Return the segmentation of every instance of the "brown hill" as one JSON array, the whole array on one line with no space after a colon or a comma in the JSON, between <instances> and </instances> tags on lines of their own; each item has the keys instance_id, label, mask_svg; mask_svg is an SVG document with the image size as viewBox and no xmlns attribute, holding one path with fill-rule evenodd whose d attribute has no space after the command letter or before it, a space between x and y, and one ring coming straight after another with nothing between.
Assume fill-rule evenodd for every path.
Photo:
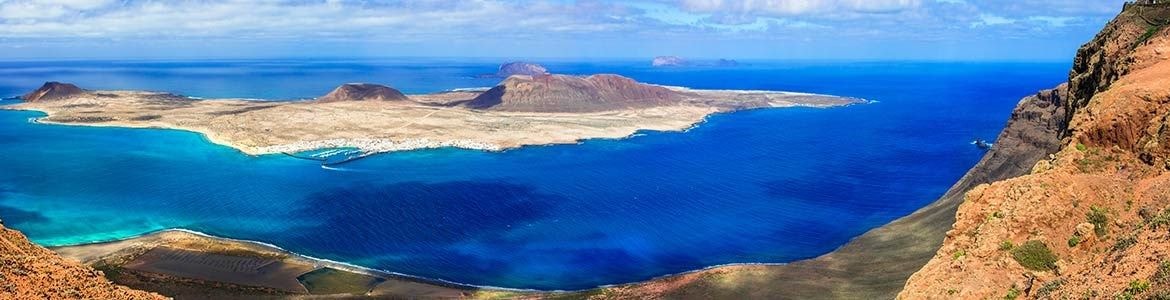
<instances>
[{"instance_id":1,"label":"brown hill","mask_svg":"<svg viewBox=\"0 0 1170 300\"><path fill-rule=\"evenodd\" d=\"M29 102L65 99L84 94L85 91L72 84L56 82L45 82L40 88L22 96L22 99Z\"/></svg>"},{"instance_id":2,"label":"brown hill","mask_svg":"<svg viewBox=\"0 0 1170 300\"><path fill-rule=\"evenodd\" d=\"M978 186L966 194L952 227L934 257L908 281L900 298L911 299L933 298L984 299L1170 299L1170 105L1170 34L1166 29L1170 15L1170 4L1129 5L1091 41L1080 49L1069 77L1067 101L1057 103L1068 113L1060 129L1061 147L1031 167L1030 174Z\"/></svg>"},{"instance_id":3,"label":"brown hill","mask_svg":"<svg viewBox=\"0 0 1170 300\"><path fill-rule=\"evenodd\" d=\"M399 101L408 99L405 95L396 89L383 85L364 83L347 83L336 88L328 94L317 99L317 101L322 102L355 101Z\"/></svg>"},{"instance_id":4,"label":"brown hill","mask_svg":"<svg viewBox=\"0 0 1170 300\"><path fill-rule=\"evenodd\" d=\"M5 299L166 299L160 295L131 289L113 284L107 280L101 272L77 262L64 259L51 251L31 243L21 232L0 227L0 298Z\"/></svg>"},{"instance_id":5,"label":"brown hill","mask_svg":"<svg viewBox=\"0 0 1170 300\"><path fill-rule=\"evenodd\" d=\"M592 112L671 105L679 103L683 98L678 92L662 87L639 83L629 78L616 75L603 74L584 77L564 75L526 76L511 76L498 85L478 96L466 104L469 108L505 111L540 112Z\"/></svg>"}]
</instances>

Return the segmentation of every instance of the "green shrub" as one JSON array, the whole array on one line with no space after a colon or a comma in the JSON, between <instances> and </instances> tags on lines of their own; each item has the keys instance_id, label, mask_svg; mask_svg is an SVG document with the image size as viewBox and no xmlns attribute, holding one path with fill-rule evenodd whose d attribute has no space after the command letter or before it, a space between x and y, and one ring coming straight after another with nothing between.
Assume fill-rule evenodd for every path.
<instances>
[{"instance_id":1,"label":"green shrub","mask_svg":"<svg viewBox=\"0 0 1170 300\"><path fill-rule=\"evenodd\" d=\"M1130 300L1135 299L1135 296L1143 293L1148 290L1150 286L1149 282L1142 280L1134 280L1129 283L1129 286L1118 295L1116 299Z\"/></svg>"},{"instance_id":2,"label":"green shrub","mask_svg":"<svg viewBox=\"0 0 1170 300\"><path fill-rule=\"evenodd\" d=\"M1017 299L1020 295L1021 293L1017 288L1013 287L1012 287L1003 298L1005 300L1013 300Z\"/></svg>"},{"instance_id":3,"label":"green shrub","mask_svg":"<svg viewBox=\"0 0 1170 300\"><path fill-rule=\"evenodd\" d=\"M1091 206L1089 211L1086 216L1088 222L1094 225L1094 232L1098 237L1102 237L1108 233L1109 211L1104 208L1096 206Z\"/></svg>"},{"instance_id":4,"label":"green shrub","mask_svg":"<svg viewBox=\"0 0 1170 300\"><path fill-rule=\"evenodd\" d=\"M1170 284L1170 260L1164 260L1160 262L1159 266L1154 275L1152 279L1154 283L1162 285L1166 284Z\"/></svg>"},{"instance_id":5,"label":"green shrub","mask_svg":"<svg viewBox=\"0 0 1170 300\"><path fill-rule=\"evenodd\" d=\"M1055 269L1057 260L1056 255L1051 251L1047 245L1040 241L1034 240L1030 240L1014 248L1011 252L1012 256L1019 264L1028 269L1038 271L1049 271Z\"/></svg>"},{"instance_id":6,"label":"green shrub","mask_svg":"<svg viewBox=\"0 0 1170 300\"><path fill-rule=\"evenodd\" d=\"M1136 48L1144 44L1151 38L1160 31L1166 25L1152 25L1147 27L1147 31L1141 36L1139 38L1135 44L1133 44L1131 48Z\"/></svg>"},{"instance_id":7,"label":"green shrub","mask_svg":"<svg viewBox=\"0 0 1170 300\"><path fill-rule=\"evenodd\" d=\"M1014 244L1010 241L1008 240L1006 240L1000 243L999 249L1003 251L1008 251L1014 248Z\"/></svg>"},{"instance_id":8,"label":"green shrub","mask_svg":"<svg viewBox=\"0 0 1170 300\"><path fill-rule=\"evenodd\" d=\"M1082 143L1079 143L1075 146L1078 151L1083 152L1087 151L1087 146Z\"/></svg>"},{"instance_id":9,"label":"green shrub","mask_svg":"<svg viewBox=\"0 0 1170 300\"><path fill-rule=\"evenodd\" d=\"M1037 290L1036 297L1039 298L1044 298L1059 289L1065 283L1063 279L1057 279L1045 283Z\"/></svg>"},{"instance_id":10,"label":"green shrub","mask_svg":"<svg viewBox=\"0 0 1170 300\"><path fill-rule=\"evenodd\" d=\"M1137 243L1136 237L1132 236L1127 236L1129 237L1119 238L1113 247L1113 251L1123 251L1127 249Z\"/></svg>"},{"instance_id":11,"label":"green shrub","mask_svg":"<svg viewBox=\"0 0 1170 300\"><path fill-rule=\"evenodd\" d=\"M1170 209L1164 209L1161 213L1154 216L1149 220L1149 224L1152 229L1159 229L1162 227L1170 227L1170 213Z\"/></svg>"},{"instance_id":12,"label":"green shrub","mask_svg":"<svg viewBox=\"0 0 1170 300\"><path fill-rule=\"evenodd\" d=\"M1074 235L1068 239L1068 246L1071 248L1076 247L1082 240L1081 236L1079 235Z\"/></svg>"}]
</instances>

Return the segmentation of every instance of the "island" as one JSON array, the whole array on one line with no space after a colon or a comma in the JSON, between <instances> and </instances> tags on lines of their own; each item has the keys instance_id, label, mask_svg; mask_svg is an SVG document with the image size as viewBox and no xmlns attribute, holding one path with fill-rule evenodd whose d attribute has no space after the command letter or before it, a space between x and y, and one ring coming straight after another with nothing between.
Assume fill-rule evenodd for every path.
<instances>
[{"instance_id":1,"label":"island","mask_svg":"<svg viewBox=\"0 0 1170 300\"><path fill-rule=\"evenodd\" d=\"M624 138L642 130L675 131L690 128L712 114L748 109L778 107L829 107L863 103L862 99L813 94L764 91L701 90L641 83L623 76L607 74L584 76L549 74L536 76L512 75L488 90L461 90L428 94L406 95L389 86L365 83L344 84L323 97L294 101L265 101L238 99L201 99L160 92L85 90L69 83L50 82L22 97L23 102L3 107L8 109L40 111L48 114L35 122L55 124L177 129L202 133L212 142L228 146L250 155L287 153L336 148L354 148L364 155L395 151L447 147L496 151L531 145L566 144L594 138Z\"/></svg>"}]
</instances>

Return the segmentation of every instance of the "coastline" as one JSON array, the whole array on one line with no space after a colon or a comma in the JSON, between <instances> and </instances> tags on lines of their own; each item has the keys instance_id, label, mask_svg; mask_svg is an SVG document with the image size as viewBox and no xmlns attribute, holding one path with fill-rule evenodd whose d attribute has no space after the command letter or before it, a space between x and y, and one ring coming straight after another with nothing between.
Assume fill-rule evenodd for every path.
<instances>
[{"instance_id":1,"label":"coastline","mask_svg":"<svg viewBox=\"0 0 1170 300\"><path fill-rule=\"evenodd\" d=\"M641 280L630 282L606 284L588 288L571 290L562 290L558 289L548 290L524 288L516 288L464 283L438 278L432 278L373 268L346 262L314 257L288 250L277 245L261 241L223 237L183 228L167 228L118 239L51 246L46 247L63 256L85 262L87 258L60 252L64 249L71 249L98 247L122 243L133 243L143 240L152 240L164 235L177 233L182 234L187 234L214 241L246 244L287 255L293 259L310 262L319 267L335 269L358 274L381 277L412 280L431 285L476 290L511 292L534 294L568 294L588 292L594 290L646 283L673 277L699 273L716 269L731 267L760 266L788 266L791 262L776 263L758 262L729 263L712 265L680 272L664 274ZM89 260L95 259L89 256Z\"/></svg>"},{"instance_id":2,"label":"coastline","mask_svg":"<svg viewBox=\"0 0 1170 300\"><path fill-rule=\"evenodd\" d=\"M530 146L568 145L579 144L588 140L621 140L631 138L644 131L661 132L686 132L705 122L712 116L761 109L796 108L812 108L823 109L877 103L877 101L848 97L780 91L700 90L711 92L742 93L770 93L784 95L826 97L834 97L849 100L843 104L825 104L787 103L781 105L735 108L709 111L693 119L683 119L675 126L611 131L595 136L583 136L570 140L553 140L545 142L519 142L506 144L476 141L469 139L458 139L438 140L426 138L393 139L381 138L342 138L318 140L304 140L291 143L258 147L242 145L220 136L215 131L194 127L154 122L140 123L117 121L94 123L48 121L57 112L46 108L21 106L22 102L8 103L0 102L0 110L40 112L44 115L30 120L38 124L66 126L126 128L135 129L175 130L199 134L206 142L231 148L247 156L259 156L350 147L363 151L362 157L392 152L448 148L452 148L490 152L500 152ZM267 102L280 102L295 103L299 101L263 100ZM680 87L669 87L685 91L701 91ZM225 99L210 100L188 97L190 99L204 101L220 101Z\"/></svg>"},{"instance_id":3,"label":"coastline","mask_svg":"<svg viewBox=\"0 0 1170 300\"><path fill-rule=\"evenodd\" d=\"M636 281L606 284L588 288L568 290L553 289L549 290L481 285L459 282L438 278L432 278L362 266L356 264L305 255L286 249L278 245L261 241L223 237L183 228L167 228L134 235L106 240L96 240L76 243L46 246L55 251L64 248L77 248L94 247L123 242L132 242L174 232L194 235L213 240L249 244L286 254L322 267L328 267L354 273L382 277L405 278L433 285L511 292L534 293L579 293L600 289L645 283L672 277L698 273L726 267L753 266L783 266L792 262L744 262L716 264L674 273L667 273ZM700 127L713 117L728 116L742 112L771 109L770 107L764 107L717 112L709 114L687 127L674 130L639 130L626 136L615 138L593 138L578 140L577 144L592 140L623 140L655 133L685 133ZM196 131L161 127L128 127L99 124L93 125L50 122L44 122L41 124L52 125L102 127L155 130L176 130L198 134L214 144L236 149L227 145L215 143L204 134ZM526 147L536 147L562 145L568 145L564 143L552 144L526 145L516 147L490 150L458 148L463 150L497 152ZM838 106L797 106L806 108L817 109L833 108ZM399 151L429 150L433 148L417 148ZM16 110L1 108L2 110L43 112L32 110ZM860 102L857 104L865 104L873 102ZM250 155L242 151L238 153Z\"/></svg>"}]
</instances>

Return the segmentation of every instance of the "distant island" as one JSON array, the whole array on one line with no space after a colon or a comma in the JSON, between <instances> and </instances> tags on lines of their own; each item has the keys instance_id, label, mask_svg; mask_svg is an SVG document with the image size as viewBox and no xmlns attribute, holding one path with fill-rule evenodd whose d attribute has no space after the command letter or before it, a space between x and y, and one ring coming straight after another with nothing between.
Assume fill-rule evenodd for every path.
<instances>
[{"instance_id":1,"label":"distant island","mask_svg":"<svg viewBox=\"0 0 1170 300\"><path fill-rule=\"evenodd\" d=\"M251 155L286 153L343 147L360 149L365 154L428 148L451 147L495 151L528 145L565 144L593 138L623 138L641 130L673 131L689 128L713 113L768 107L829 107L861 103L861 99L811 94L764 91L698 90L640 83L629 78L608 74L585 76L545 74L536 76L513 75L487 91L453 91L409 96L389 86L366 83L343 84L323 97L302 101L261 101L237 99L197 99L166 93L139 91L108 91L86 90L69 83L50 82L22 97L23 102L2 108L41 111L48 115L37 122L58 124L178 129L202 133L212 142L229 146ZM500 71L524 71L543 70L532 65L505 65Z\"/></svg>"},{"instance_id":2,"label":"distant island","mask_svg":"<svg viewBox=\"0 0 1170 300\"><path fill-rule=\"evenodd\" d=\"M538 76L551 74L546 67L538 64L527 62L517 61L515 62L505 63L500 66L498 71L493 75L500 78L506 78L515 75Z\"/></svg>"},{"instance_id":3,"label":"distant island","mask_svg":"<svg viewBox=\"0 0 1170 300\"><path fill-rule=\"evenodd\" d=\"M694 66L717 67L731 67L740 65L737 61L729 59L718 59L714 61L693 61L677 56L658 56L653 59L651 63L652 67L675 67Z\"/></svg>"}]
</instances>

